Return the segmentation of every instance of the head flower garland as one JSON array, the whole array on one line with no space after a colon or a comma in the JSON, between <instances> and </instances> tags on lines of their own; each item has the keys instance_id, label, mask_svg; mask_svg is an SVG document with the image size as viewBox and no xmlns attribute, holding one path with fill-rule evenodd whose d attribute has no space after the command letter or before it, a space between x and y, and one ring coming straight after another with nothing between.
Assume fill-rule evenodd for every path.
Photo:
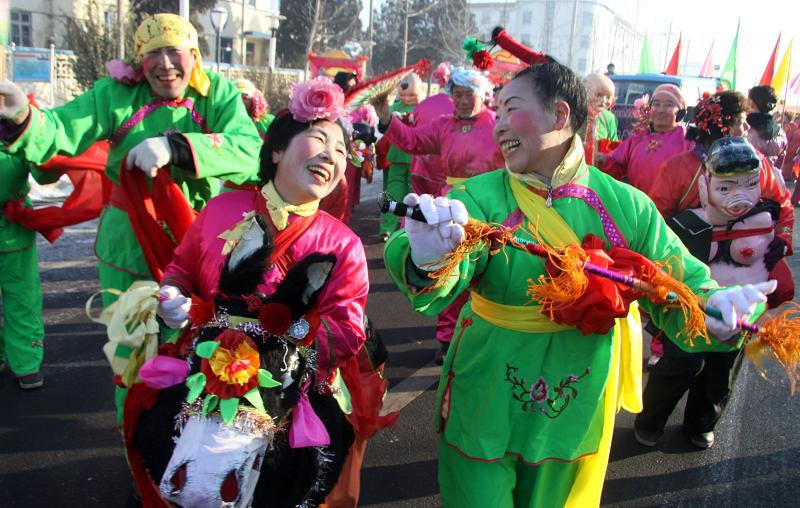
<instances>
[{"instance_id":1,"label":"head flower garland","mask_svg":"<svg viewBox=\"0 0 800 508\"><path fill-rule=\"evenodd\" d=\"M698 101L695 111L695 127L711 136L715 135L712 129L717 130L725 136L730 132L730 126L725 124L731 121L732 116L724 114L719 94L711 94L705 91L702 96Z\"/></svg>"},{"instance_id":2,"label":"head flower garland","mask_svg":"<svg viewBox=\"0 0 800 508\"><path fill-rule=\"evenodd\" d=\"M652 123L652 111L650 103L650 97L648 94L644 94L643 96L635 100L632 114L636 121L634 127L636 131L644 130L649 131Z\"/></svg>"},{"instance_id":3,"label":"head flower garland","mask_svg":"<svg viewBox=\"0 0 800 508\"><path fill-rule=\"evenodd\" d=\"M295 120L304 123L324 119L334 122L345 117L344 95L340 88L328 78L323 76L319 76L313 79L293 84L291 88L289 104L288 108Z\"/></svg>"}]
</instances>

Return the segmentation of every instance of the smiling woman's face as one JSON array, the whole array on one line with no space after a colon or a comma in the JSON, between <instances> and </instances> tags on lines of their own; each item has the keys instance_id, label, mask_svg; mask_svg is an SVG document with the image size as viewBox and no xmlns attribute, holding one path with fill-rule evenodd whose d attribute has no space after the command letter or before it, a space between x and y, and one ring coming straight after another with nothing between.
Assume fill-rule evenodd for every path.
<instances>
[{"instance_id":1,"label":"smiling woman's face","mask_svg":"<svg viewBox=\"0 0 800 508\"><path fill-rule=\"evenodd\" d=\"M325 120L317 122L293 137L285 150L272 153L273 162L278 165L274 180L275 187L282 198L291 204L297 205L321 199L331 193L342 179L345 171L347 150L342 128L336 123Z\"/></svg>"}]
</instances>

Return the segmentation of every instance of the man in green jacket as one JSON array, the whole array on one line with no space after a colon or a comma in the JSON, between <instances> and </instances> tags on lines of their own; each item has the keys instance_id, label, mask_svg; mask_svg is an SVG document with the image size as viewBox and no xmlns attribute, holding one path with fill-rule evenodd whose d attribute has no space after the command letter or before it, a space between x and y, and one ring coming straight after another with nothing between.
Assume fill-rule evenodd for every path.
<instances>
[{"instance_id":1,"label":"man in green jacket","mask_svg":"<svg viewBox=\"0 0 800 508\"><path fill-rule=\"evenodd\" d=\"M28 176L31 171L30 164L4 153L0 153L0 295L2 299L2 324L0 328L0 372L7 363L22 389L33 389L41 387L43 383L40 368L43 356L44 328L42 318L42 299L35 232L9 219L4 212L7 202L24 200L23 205L30 208ZM37 173L37 180L46 177L41 173ZM50 180L41 179L41 183L50 183Z\"/></svg>"},{"instance_id":2,"label":"man in green jacket","mask_svg":"<svg viewBox=\"0 0 800 508\"><path fill-rule=\"evenodd\" d=\"M12 82L0 81L0 98L5 99L0 111L0 149L38 165L57 153L79 155L97 140L106 139L112 142L105 173L117 185L121 163L127 156L129 168L137 168L153 178L160 167L170 166L173 179L182 188L192 207L198 210L219 191L221 177L238 185L256 178L261 141L235 87L225 79L202 69L196 30L187 20L172 14L158 14L143 21L136 33L136 52L144 79L130 78L123 83L109 77L98 80L92 89L63 106L45 111L30 107L24 94ZM120 188L115 184L110 204L103 214L98 230L96 249L101 288L125 291L134 280L152 278L124 206ZM104 293L103 301L107 306L116 298Z\"/></svg>"}]
</instances>

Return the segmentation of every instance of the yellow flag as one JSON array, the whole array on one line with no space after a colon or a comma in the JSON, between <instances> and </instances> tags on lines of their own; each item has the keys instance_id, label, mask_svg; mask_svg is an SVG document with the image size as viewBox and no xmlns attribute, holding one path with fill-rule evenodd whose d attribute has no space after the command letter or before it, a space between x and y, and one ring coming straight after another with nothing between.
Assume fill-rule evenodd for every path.
<instances>
[{"instance_id":1,"label":"yellow flag","mask_svg":"<svg viewBox=\"0 0 800 508\"><path fill-rule=\"evenodd\" d=\"M786 87L791 71L791 50L793 41L790 42L771 83L771 85L775 90L778 97L782 97L785 86Z\"/></svg>"}]
</instances>

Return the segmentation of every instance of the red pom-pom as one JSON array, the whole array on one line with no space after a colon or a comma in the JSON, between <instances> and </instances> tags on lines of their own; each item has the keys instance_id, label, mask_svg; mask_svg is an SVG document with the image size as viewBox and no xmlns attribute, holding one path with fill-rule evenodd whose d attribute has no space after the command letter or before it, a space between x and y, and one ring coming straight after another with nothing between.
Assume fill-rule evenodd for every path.
<instances>
[{"instance_id":1,"label":"red pom-pom","mask_svg":"<svg viewBox=\"0 0 800 508\"><path fill-rule=\"evenodd\" d=\"M259 320L264 330L275 336L281 336L285 334L292 322L292 317L290 309L286 305L278 303L268 303L262 307L259 313Z\"/></svg>"},{"instance_id":2,"label":"red pom-pom","mask_svg":"<svg viewBox=\"0 0 800 508\"><path fill-rule=\"evenodd\" d=\"M192 295L192 304L189 311L189 316L193 326L195 327L199 327L204 325L211 320L214 314L215 307L213 302L207 302L200 299L194 295Z\"/></svg>"},{"instance_id":3,"label":"red pom-pom","mask_svg":"<svg viewBox=\"0 0 800 508\"><path fill-rule=\"evenodd\" d=\"M490 54L485 50L481 50L473 53L472 56L472 60L475 67L481 70L487 70L492 67L492 59Z\"/></svg>"}]
</instances>

